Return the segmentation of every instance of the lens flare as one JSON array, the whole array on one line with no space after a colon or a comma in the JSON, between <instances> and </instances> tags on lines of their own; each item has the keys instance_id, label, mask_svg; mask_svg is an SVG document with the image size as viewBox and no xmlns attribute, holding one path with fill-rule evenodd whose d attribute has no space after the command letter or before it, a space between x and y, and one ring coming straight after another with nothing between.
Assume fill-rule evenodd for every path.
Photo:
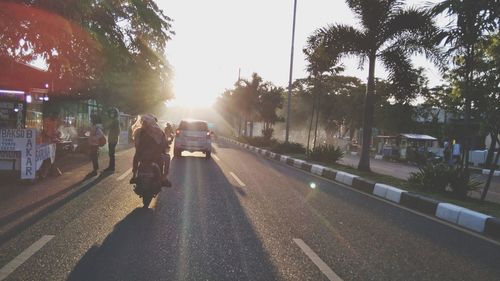
<instances>
[{"instance_id":1,"label":"lens flare","mask_svg":"<svg viewBox=\"0 0 500 281\"><path fill-rule=\"evenodd\" d=\"M317 187L316 183L313 182L309 184L309 185L311 189L315 189Z\"/></svg>"}]
</instances>

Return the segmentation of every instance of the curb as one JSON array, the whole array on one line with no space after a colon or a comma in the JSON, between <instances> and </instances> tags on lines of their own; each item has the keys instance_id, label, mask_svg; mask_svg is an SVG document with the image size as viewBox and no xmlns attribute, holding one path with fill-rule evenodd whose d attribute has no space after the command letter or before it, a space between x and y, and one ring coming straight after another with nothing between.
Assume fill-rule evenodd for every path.
<instances>
[{"instance_id":1,"label":"curb","mask_svg":"<svg viewBox=\"0 0 500 281\"><path fill-rule=\"evenodd\" d=\"M332 169L321 165L309 163L303 160L296 159L259 148L244 144L229 138L220 137L225 140L271 159L279 161L285 164L311 173L318 176L344 184L364 193L371 194L386 200L403 206L409 209L428 215L433 216L439 219L462 227L495 239L500 240L500 219L484 214L456 205L438 201L432 198L403 190L396 187L380 183L376 183L352 174Z\"/></svg>"},{"instance_id":2,"label":"curb","mask_svg":"<svg viewBox=\"0 0 500 281\"><path fill-rule=\"evenodd\" d=\"M485 175L489 175L490 171L489 169L482 169L482 174ZM493 176L500 176L500 170L495 170Z\"/></svg>"}]
</instances>

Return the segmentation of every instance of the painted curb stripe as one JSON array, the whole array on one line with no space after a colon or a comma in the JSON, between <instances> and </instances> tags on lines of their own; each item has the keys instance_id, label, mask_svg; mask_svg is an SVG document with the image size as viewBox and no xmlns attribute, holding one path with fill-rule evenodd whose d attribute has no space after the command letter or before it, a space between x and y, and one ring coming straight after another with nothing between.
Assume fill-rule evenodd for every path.
<instances>
[{"instance_id":1,"label":"painted curb stripe","mask_svg":"<svg viewBox=\"0 0 500 281\"><path fill-rule=\"evenodd\" d=\"M300 160L294 159L290 157L278 154L274 154L273 159L312 173L316 175L348 185L364 193L372 194L376 196L419 212L436 217L442 220L458 225L462 227L476 232L485 234L490 237L500 239L500 219L465 208L451 204L437 201L437 200L403 190L387 185L369 181L358 176L324 167L322 167L322 174L318 172L320 168L315 168L315 165L305 162L295 162ZM243 145L246 147L252 150L253 146ZM463 210L462 220L460 222L460 215Z\"/></svg>"}]
</instances>

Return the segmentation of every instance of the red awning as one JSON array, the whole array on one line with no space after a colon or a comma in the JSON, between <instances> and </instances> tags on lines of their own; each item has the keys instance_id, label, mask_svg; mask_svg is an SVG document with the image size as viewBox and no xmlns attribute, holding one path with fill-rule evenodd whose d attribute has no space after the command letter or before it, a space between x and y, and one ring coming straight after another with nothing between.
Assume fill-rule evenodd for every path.
<instances>
[{"instance_id":1,"label":"red awning","mask_svg":"<svg viewBox=\"0 0 500 281\"><path fill-rule=\"evenodd\" d=\"M0 65L3 65L0 69L0 89L9 90L18 90L28 92L32 89L48 89L52 80L48 72L33 66L26 64L17 62L11 59L5 58L0 58Z\"/></svg>"}]
</instances>

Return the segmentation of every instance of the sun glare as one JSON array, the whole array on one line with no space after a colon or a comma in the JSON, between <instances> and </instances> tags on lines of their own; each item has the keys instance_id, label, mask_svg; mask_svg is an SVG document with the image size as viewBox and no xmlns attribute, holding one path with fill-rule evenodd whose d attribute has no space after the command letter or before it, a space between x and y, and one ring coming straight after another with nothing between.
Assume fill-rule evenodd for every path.
<instances>
[{"instance_id":1,"label":"sun glare","mask_svg":"<svg viewBox=\"0 0 500 281\"><path fill-rule=\"evenodd\" d=\"M213 84L219 78L215 75L212 76L206 75L202 77L198 77L194 82L191 75L186 75L186 71L180 70L176 72L173 88L175 96L173 100L168 102L168 105L189 108L205 108L212 107L218 94L219 94L217 90L213 89L217 87Z\"/></svg>"}]
</instances>

